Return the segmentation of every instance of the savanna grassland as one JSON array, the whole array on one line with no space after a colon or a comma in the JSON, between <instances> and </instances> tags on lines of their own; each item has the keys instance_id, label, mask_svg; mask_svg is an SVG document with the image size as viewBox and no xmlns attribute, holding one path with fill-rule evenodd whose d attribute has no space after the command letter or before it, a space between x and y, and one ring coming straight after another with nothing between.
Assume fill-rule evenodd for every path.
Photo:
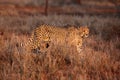
<instances>
[{"instance_id":1,"label":"savanna grassland","mask_svg":"<svg viewBox=\"0 0 120 80\"><path fill-rule=\"evenodd\" d=\"M120 19L118 16L112 15L113 16L107 15L93 15L85 14L81 16L82 15L67 15L63 14L59 15L55 14L50 14L46 16L42 14L37 14L31 13L33 14L20 13L20 15L13 10L14 11L7 10L9 11L5 11L2 9L0 13L0 66L0 80L119 80L120 78ZM69 48L64 46L65 44L62 46L58 43L51 48L48 52L38 54L27 52L26 49L25 43L27 43L30 37L32 31L41 24L47 24L62 27L66 27L66 25L70 25L81 26L87 25L89 27L90 31L89 37L85 39L83 45L83 49L81 53L77 52L73 46L69 47Z\"/></svg>"}]
</instances>

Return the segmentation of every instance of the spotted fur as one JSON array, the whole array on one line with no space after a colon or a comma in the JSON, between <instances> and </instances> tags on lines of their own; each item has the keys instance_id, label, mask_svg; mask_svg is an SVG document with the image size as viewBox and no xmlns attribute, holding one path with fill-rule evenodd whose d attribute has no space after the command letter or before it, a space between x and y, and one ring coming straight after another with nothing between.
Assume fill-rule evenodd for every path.
<instances>
[{"instance_id":1,"label":"spotted fur","mask_svg":"<svg viewBox=\"0 0 120 80\"><path fill-rule=\"evenodd\" d=\"M48 50L51 45L52 47L52 44L56 44L54 45L58 44L62 45L67 44L65 45L71 46L71 45L75 46L77 51L80 52L81 50L82 45L83 41L83 40L86 36L87 38L89 34L89 30L88 27L81 27L77 28L73 27L64 28L58 27L47 25L42 25L38 27L32 32L32 33L29 43L28 48L29 50L36 53L41 52L47 51L47 48Z\"/></svg>"}]
</instances>

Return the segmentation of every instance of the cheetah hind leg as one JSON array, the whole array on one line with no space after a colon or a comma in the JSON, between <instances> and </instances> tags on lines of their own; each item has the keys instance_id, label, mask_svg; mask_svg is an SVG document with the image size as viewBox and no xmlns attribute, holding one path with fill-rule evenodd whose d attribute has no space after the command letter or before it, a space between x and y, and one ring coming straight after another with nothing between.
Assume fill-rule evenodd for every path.
<instances>
[{"instance_id":1,"label":"cheetah hind leg","mask_svg":"<svg viewBox=\"0 0 120 80\"><path fill-rule=\"evenodd\" d=\"M38 47L36 48L31 50L32 53L37 53L35 54L42 53L40 51L40 47Z\"/></svg>"},{"instance_id":2,"label":"cheetah hind leg","mask_svg":"<svg viewBox=\"0 0 120 80\"><path fill-rule=\"evenodd\" d=\"M43 53L47 52L47 51L50 46L51 45L47 42L43 42L45 43L41 43L40 46L39 46L31 51L34 53Z\"/></svg>"}]
</instances>

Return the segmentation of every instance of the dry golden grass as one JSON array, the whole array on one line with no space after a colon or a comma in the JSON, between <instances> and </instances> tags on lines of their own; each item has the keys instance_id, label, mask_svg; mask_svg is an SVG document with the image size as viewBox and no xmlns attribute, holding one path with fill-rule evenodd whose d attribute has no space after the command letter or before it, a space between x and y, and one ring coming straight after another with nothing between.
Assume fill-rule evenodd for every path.
<instances>
[{"instance_id":1,"label":"dry golden grass","mask_svg":"<svg viewBox=\"0 0 120 80\"><path fill-rule=\"evenodd\" d=\"M119 17L113 17L105 16L107 17L97 16L82 16L84 17L79 16L57 15L51 15L47 16L39 15L34 15L32 16L27 16L23 17L17 16L0 16L0 80L119 80L120 72L120 21ZM30 32L37 26L41 24L49 24L59 26L65 26L66 24L75 25L88 25L90 29L90 36L84 41L87 42L83 44L83 50L80 54L73 48L75 47L70 47L62 46L58 44L54 45L47 53L36 54L27 52L25 49L24 43L26 43L29 37Z\"/></svg>"},{"instance_id":2,"label":"dry golden grass","mask_svg":"<svg viewBox=\"0 0 120 80\"><path fill-rule=\"evenodd\" d=\"M82 80L118 80L120 75L120 53L119 55L120 49L120 38L114 38L114 40L111 39L110 41L105 41L99 37L91 35L90 36L86 41L86 42L83 47L84 47L83 51L81 53L77 53L74 49L73 47L67 48L63 46L58 45L54 45L50 51L46 53L36 54L27 52L24 47L24 43L27 41L28 37L28 36L22 34L20 35L16 35L15 33L5 32L0 35L0 80Z\"/></svg>"}]
</instances>

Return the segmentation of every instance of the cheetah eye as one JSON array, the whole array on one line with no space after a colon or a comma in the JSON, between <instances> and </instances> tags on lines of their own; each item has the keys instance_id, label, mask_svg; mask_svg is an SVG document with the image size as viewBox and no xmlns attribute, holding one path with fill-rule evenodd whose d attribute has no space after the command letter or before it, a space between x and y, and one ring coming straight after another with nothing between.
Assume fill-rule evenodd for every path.
<instances>
[{"instance_id":1,"label":"cheetah eye","mask_svg":"<svg viewBox=\"0 0 120 80\"><path fill-rule=\"evenodd\" d=\"M85 33L87 31L84 30L83 32Z\"/></svg>"}]
</instances>

